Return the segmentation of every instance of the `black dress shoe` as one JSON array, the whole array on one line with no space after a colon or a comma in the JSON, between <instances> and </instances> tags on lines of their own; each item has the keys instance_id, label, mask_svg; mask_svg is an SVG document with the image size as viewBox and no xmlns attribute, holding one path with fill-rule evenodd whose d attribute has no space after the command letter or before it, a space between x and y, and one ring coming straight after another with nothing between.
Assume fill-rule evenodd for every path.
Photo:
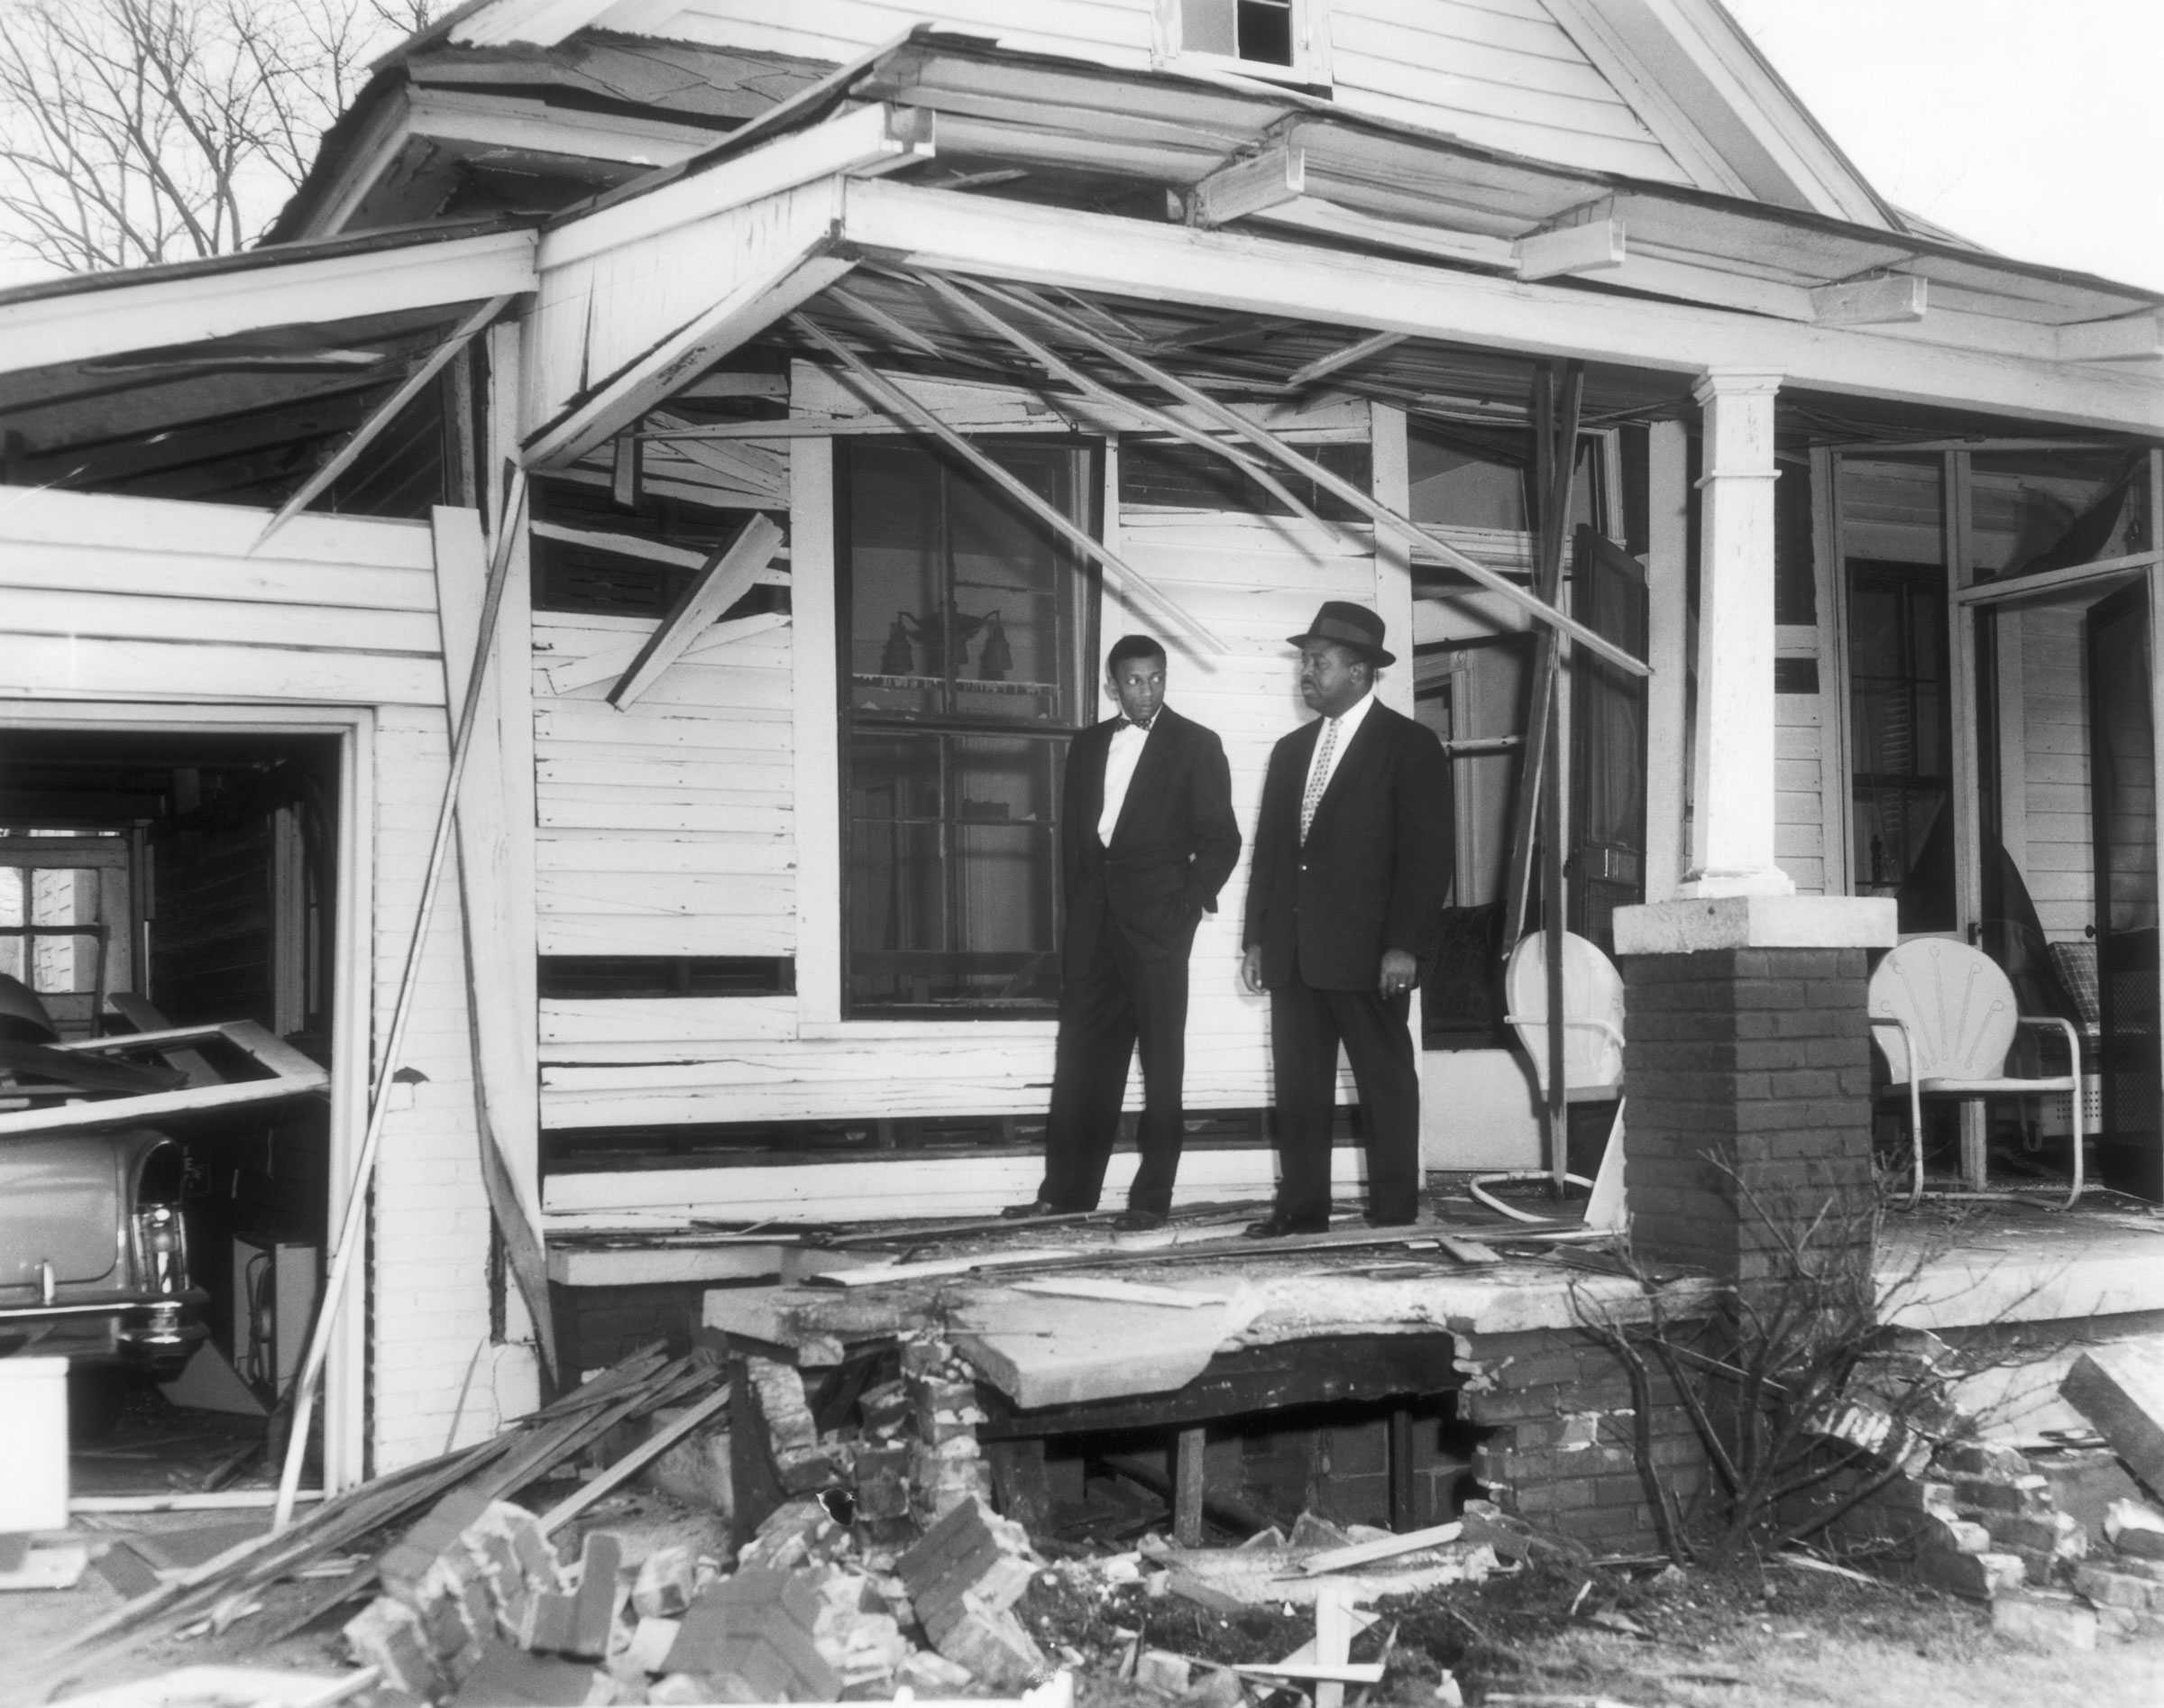
<instances>
[{"instance_id":1,"label":"black dress shoe","mask_svg":"<svg viewBox=\"0 0 2164 1708\"><path fill-rule=\"evenodd\" d=\"M1024 1204L1004 1207L999 1213L1001 1219L1018 1220L1045 1217L1063 1213L1055 1205L1039 1198Z\"/></svg>"},{"instance_id":2,"label":"black dress shoe","mask_svg":"<svg viewBox=\"0 0 2164 1708\"><path fill-rule=\"evenodd\" d=\"M1164 1226L1168 1219L1167 1213L1131 1208L1115 1216L1110 1225L1114 1232L1126 1233L1154 1230Z\"/></svg>"},{"instance_id":3,"label":"black dress shoe","mask_svg":"<svg viewBox=\"0 0 2164 1708\"><path fill-rule=\"evenodd\" d=\"M1327 1221L1313 1221L1289 1217L1275 1212L1268 1219L1250 1224L1244 1230L1244 1238L1267 1239L1326 1233L1328 1229Z\"/></svg>"}]
</instances>

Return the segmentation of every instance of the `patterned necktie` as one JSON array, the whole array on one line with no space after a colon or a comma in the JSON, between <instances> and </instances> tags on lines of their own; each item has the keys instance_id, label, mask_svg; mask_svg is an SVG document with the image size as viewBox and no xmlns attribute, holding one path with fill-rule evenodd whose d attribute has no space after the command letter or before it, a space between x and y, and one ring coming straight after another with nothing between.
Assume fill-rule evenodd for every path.
<instances>
[{"instance_id":1,"label":"patterned necktie","mask_svg":"<svg viewBox=\"0 0 2164 1708\"><path fill-rule=\"evenodd\" d=\"M1316 748L1300 809L1300 841L1304 845L1319 803L1329 779L1329 767L1338 725L1337 719L1325 719L1322 737Z\"/></svg>"}]
</instances>

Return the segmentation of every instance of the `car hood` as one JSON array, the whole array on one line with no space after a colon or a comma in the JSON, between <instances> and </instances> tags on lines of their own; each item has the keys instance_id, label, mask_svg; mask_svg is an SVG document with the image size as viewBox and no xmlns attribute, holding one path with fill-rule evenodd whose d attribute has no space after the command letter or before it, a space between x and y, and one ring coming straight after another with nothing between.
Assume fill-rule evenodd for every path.
<instances>
[{"instance_id":1,"label":"car hood","mask_svg":"<svg viewBox=\"0 0 2164 1708\"><path fill-rule=\"evenodd\" d=\"M134 1134L90 1134L0 1139L0 1299L12 1304L38 1302L40 1264L50 1263L61 1287L108 1281L117 1286L125 1278L120 1258L127 1235L129 1180L141 1154Z\"/></svg>"}]
</instances>

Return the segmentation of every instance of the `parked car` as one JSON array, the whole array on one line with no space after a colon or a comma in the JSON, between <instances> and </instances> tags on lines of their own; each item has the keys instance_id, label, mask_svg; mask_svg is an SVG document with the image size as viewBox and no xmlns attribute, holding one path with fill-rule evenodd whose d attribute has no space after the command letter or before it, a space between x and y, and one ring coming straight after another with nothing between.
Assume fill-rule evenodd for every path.
<instances>
[{"instance_id":1,"label":"parked car","mask_svg":"<svg viewBox=\"0 0 2164 1708\"><path fill-rule=\"evenodd\" d=\"M201 1318L207 1295L191 1283L181 1198L182 1154L170 1136L146 1126L111 1130L0 1134L0 1355L25 1350L68 1356L72 1363L137 1368L162 1380L176 1375L208 1332ZM35 1108L68 1088L57 1073L78 1072L89 1064L56 1062L50 1051L60 1037L36 995L11 977L0 974L0 1108ZM114 1063L98 1063L81 1077L105 1079L105 1093L124 1095Z\"/></svg>"}]
</instances>

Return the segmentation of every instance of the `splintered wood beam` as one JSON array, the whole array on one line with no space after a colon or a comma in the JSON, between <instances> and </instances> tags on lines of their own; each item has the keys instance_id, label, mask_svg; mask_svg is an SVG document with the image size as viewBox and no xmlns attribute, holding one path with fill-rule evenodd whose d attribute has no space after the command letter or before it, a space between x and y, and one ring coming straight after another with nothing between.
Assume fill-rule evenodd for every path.
<instances>
[{"instance_id":1,"label":"splintered wood beam","mask_svg":"<svg viewBox=\"0 0 2164 1708\"><path fill-rule=\"evenodd\" d=\"M2057 355L2062 361L2144 361L2164 356L2164 318L2153 312L2125 317L2067 325L2057 327Z\"/></svg>"},{"instance_id":2,"label":"splintered wood beam","mask_svg":"<svg viewBox=\"0 0 2164 1708\"><path fill-rule=\"evenodd\" d=\"M1610 217L1528 234L1511 245L1518 276L1527 280L1592 272L1622 266L1627 259L1624 221Z\"/></svg>"},{"instance_id":3,"label":"splintered wood beam","mask_svg":"<svg viewBox=\"0 0 2164 1708\"><path fill-rule=\"evenodd\" d=\"M561 524L536 521L528 526L533 537L681 568L700 570L708 563L710 554L630 535L581 528ZM770 567L754 579L766 584L788 584L788 573ZM788 557L785 549L774 555L777 560Z\"/></svg>"},{"instance_id":4,"label":"splintered wood beam","mask_svg":"<svg viewBox=\"0 0 2164 1708\"><path fill-rule=\"evenodd\" d=\"M1649 666L1587 626L1435 536L1270 433L1184 381L1089 330L1031 291L970 280L967 288L1035 316L1069 337L1106 356L1254 445L1369 518L1375 524L1439 556L1445 565L1529 611L1538 620L1564 634L1634 675L1650 675Z\"/></svg>"},{"instance_id":5,"label":"splintered wood beam","mask_svg":"<svg viewBox=\"0 0 2164 1708\"><path fill-rule=\"evenodd\" d=\"M249 549L252 555L333 483L462 350L493 321L515 298L508 292L492 297L471 316L381 404L356 428L343 445L272 517Z\"/></svg>"},{"instance_id":6,"label":"splintered wood beam","mask_svg":"<svg viewBox=\"0 0 2164 1708\"><path fill-rule=\"evenodd\" d=\"M1160 430L1223 458L1287 505L1302 519L1319 528L1324 526L1321 517L1261 464L1225 442L1164 411L1122 395L1066 362L1042 344L936 273L912 274L912 279L996 334L1050 373L1096 401L1139 415Z\"/></svg>"},{"instance_id":7,"label":"splintered wood beam","mask_svg":"<svg viewBox=\"0 0 2164 1708\"><path fill-rule=\"evenodd\" d=\"M621 509L636 510L639 501L640 480L641 442L635 431L628 430L618 435L611 442L610 494L612 502Z\"/></svg>"},{"instance_id":8,"label":"splintered wood beam","mask_svg":"<svg viewBox=\"0 0 2164 1708\"><path fill-rule=\"evenodd\" d=\"M1289 390L1298 390L1343 369L1358 364L1405 341L1408 335L1385 332L1373 335L1307 363L1292 373L1285 382Z\"/></svg>"},{"instance_id":9,"label":"splintered wood beam","mask_svg":"<svg viewBox=\"0 0 2164 1708\"><path fill-rule=\"evenodd\" d=\"M1179 627L1210 652L1224 656L1231 647L1193 615L1160 591L1131 565L912 397L881 375L806 315L792 314L791 324L803 335L835 357L888 413L937 439L1072 545L1102 565L1116 591Z\"/></svg>"},{"instance_id":10,"label":"splintered wood beam","mask_svg":"<svg viewBox=\"0 0 2164 1708\"><path fill-rule=\"evenodd\" d=\"M1846 326L1906 323L1922 320L1928 309L1929 280L1919 275L1887 273L1812 289L1808 292L1816 325Z\"/></svg>"},{"instance_id":11,"label":"splintered wood beam","mask_svg":"<svg viewBox=\"0 0 2164 1708\"><path fill-rule=\"evenodd\" d=\"M828 298L839 303L905 348L935 360L945 361L950 358L936 344L882 308L844 286L835 284L825 293Z\"/></svg>"},{"instance_id":12,"label":"splintered wood beam","mask_svg":"<svg viewBox=\"0 0 2164 1708\"><path fill-rule=\"evenodd\" d=\"M634 703L685 650L703 628L714 621L747 593L782 541L781 528L764 513L755 512L732 544L711 556L608 695L609 702L621 711Z\"/></svg>"},{"instance_id":13,"label":"splintered wood beam","mask_svg":"<svg viewBox=\"0 0 2164 1708\"><path fill-rule=\"evenodd\" d=\"M1280 143L1258 155L1231 162L1206 175L1195 186L1190 204L1192 223L1207 230L1305 196L1307 189L1305 149Z\"/></svg>"}]
</instances>

